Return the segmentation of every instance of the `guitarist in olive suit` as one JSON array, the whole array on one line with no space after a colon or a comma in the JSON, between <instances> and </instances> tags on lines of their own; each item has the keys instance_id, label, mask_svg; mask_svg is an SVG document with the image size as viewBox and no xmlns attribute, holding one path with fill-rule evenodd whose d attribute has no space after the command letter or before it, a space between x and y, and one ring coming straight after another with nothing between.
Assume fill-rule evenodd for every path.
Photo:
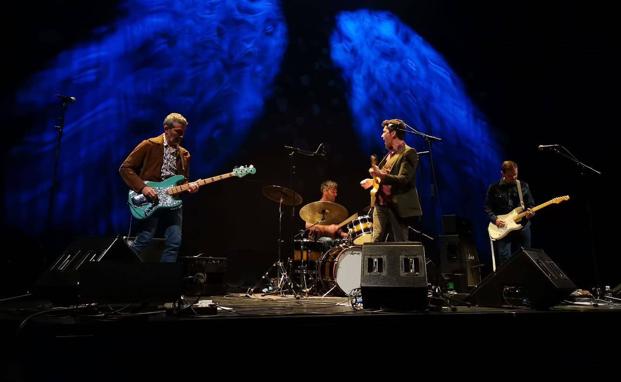
<instances>
[{"instance_id":1,"label":"guitarist in olive suit","mask_svg":"<svg viewBox=\"0 0 621 382\"><path fill-rule=\"evenodd\" d=\"M164 133L159 136L147 139L138 144L120 166L119 172L122 178L131 189L152 201L157 199L157 193L153 188L145 184L145 181L159 182L175 175L183 175L187 180L189 173L188 168L190 156L189 152L180 145L188 123L185 117L177 113L171 113L165 117L163 124ZM176 262L182 238L182 208L161 209L151 216L138 222L138 228L135 241L129 246L137 255L146 249L159 227L164 228L165 248L161 257L161 262ZM190 183L188 191L193 193L197 191L199 187L196 183Z\"/></svg>"},{"instance_id":2,"label":"guitarist in olive suit","mask_svg":"<svg viewBox=\"0 0 621 382\"><path fill-rule=\"evenodd\" d=\"M372 202L373 212L373 242L385 241L387 233L391 241L408 241L408 226L418 223L422 215L422 211L416 187L416 171L418 163L418 155L415 149L407 145L404 140L406 128L404 122L398 119L391 119L382 122L383 131L381 136L389 152L383 160L377 165L373 164L369 171L372 178L361 181L361 186L366 189L373 187L378 189Z\"/></svg>"},{"instance_id":3,"label":"guitarist in olive suit","mask_svg":"<svg viewBox=\"0 0 621 382\"><path fill-rule=\"evenodd\" d=\"M490 185L486 195L484 209L492 223L501 229L507 224L497 216L509 213L517 207L522 207L525 212L526 222L522 229L510 232L507 236L499 240L494 241L494 251L497 257L499 265L507 261L515 251L521 248L530 248L531 242L530 218L535 214L530 208L535 205L530 189L527 183L518 181L518 166L516 162L507 160L502 163L501 168L501 172L502 178L497 182ZM518 183L520 186L522 205L520 199L520 194L518 190Z\"/></svg>"}]
</instances>

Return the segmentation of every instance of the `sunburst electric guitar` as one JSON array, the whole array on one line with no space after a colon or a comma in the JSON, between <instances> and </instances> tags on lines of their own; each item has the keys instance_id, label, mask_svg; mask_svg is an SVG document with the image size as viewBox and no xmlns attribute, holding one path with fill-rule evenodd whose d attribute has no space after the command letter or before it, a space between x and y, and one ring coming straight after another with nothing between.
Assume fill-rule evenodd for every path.
<instances>
[{"instance_id":1,"label":"sunburst electric guitar","mask_svg":"<svg viewBox=\"0 0 621 382\"><path fill-rule=\"evenodd\" d=\"M375 176L374 178L373 176L373 184L370 190L370 210L374 208L376 201L377 192L378 192L380 188L381 180L379 177ZM371 163L371 166L377 166L377 156L375 155L371 155L370 159Z\"/></svg>"},{"instance_id":2,"label":"sunburst electric guitar","mask_svg":"<svg viewBox=\"0 0 621 382\"><path fill-rule=\"evenodd\" d=\"M497 226L493 223L489 223L488 232L491 240L499 240L503 238L513 231L520 230L523 226L519 222L528 214L520 207L518 207L507 214L496 216L504 222L505 222L505 226L501 228ZM570 196L565 196L557 197L534 207L531 210L535 212L552 204L557 204L569 200Z\"/></svg>"},{"instance_id":3,"label":"sunburst electric guitar","mask_svg":"<svg viewBox=\"0 0 621 382\"><path fill-rule=\"evenodd\" d=\"M133 216L137 219L145 219L160 209L172 209L181 207L182 201L178 196L189 189L189 184L185 183L185 177L182 175L175 175L161 182L157 182L145 181L146 185L153 188L157 194L156 200L151 200L144 195L130 190L128 197L128 205ZM253 165L236 167L232 171L232 172L204 179L200 179L195 182L199 187L222 180L233 177L243 177L249 174L256 174L256 169Z\"/></svg>"},{"instance_id":4,"label":"sunburst electric guitar","mask_svg":"<svg viewBox=\"0 0 621 382\"><path fill-rule=\"evenodd\" d=\"M370 190L370 210L374 208L375 204L376 204L377 194L379 192L381 185L381 180L378 176L374 176L376 177L373 177L373 185ZM370 160L371 158L371 166L377 166L377 156L375 155L371 155ZM384 170L390 174L391 168L392 167L388 167L384 166Z\"/></svg>"}]
</instances>

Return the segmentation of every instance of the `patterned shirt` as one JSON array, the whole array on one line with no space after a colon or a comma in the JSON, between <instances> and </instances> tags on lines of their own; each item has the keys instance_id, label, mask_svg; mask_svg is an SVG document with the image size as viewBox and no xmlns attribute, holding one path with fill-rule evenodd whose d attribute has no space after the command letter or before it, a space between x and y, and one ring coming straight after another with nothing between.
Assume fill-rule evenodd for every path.
<instances>
[{"instance_id":1,"label":"patterned shirt","mask_svg":"<svg viewBox=\"0 0 621 382\"><path fill-rule=\"evenodd\" d=\"M168 143L164 134L164 151L163 162L161 170L161 176L162 180L166 179L172 176L176 175L177 167L176 169L177 158L179 154L178 147L174 147L168 144Z\"/></svg>"}]
</instances>

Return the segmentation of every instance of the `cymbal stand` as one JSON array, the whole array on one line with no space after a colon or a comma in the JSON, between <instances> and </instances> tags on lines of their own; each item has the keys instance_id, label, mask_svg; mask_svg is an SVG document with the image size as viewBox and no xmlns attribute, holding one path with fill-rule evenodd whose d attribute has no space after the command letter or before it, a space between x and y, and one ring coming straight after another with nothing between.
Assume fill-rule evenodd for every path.
<instances>
[{"instance_id":1,"label":"cymbal stand","mask_svg":"<svg viewBox=\"0 0 621 382\"><path fill-rule=\"evenodd\" d=\"M273 263L252 288L247 291L247 295L252 295L255 289L257 289L261 283L266 282L267 286L261 290L263 295L274 294L284 295L286 291L290 291L296 298L300 298L297 294L292 281L289 276L287 271L281 259L282 247L283 240L282 239L282 227L283 205L284 197L282 195L279 202L279 216L278 245L278 257L277 261ZM276 270L276 283L275 286L269 277L270 271L275 268Z\"/></svg>"},{"instance_id":2,"label":"cymbal stand","mask_svg":"<svg viewBox=\"0 0 621 382\"><path fill-rule=\"evenodd\" d=\"M329 293L330 294L337 286L336 282L329 290L322 295L322 298L326 297Z\"/></svg>"}]
</instances>

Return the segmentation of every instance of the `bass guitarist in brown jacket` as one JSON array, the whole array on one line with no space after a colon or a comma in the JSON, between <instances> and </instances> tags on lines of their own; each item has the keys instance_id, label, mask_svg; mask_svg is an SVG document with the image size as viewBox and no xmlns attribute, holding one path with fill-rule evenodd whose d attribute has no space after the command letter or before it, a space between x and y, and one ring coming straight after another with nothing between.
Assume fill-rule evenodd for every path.
<instances>
[{"instance_id":1,"label":"bass guitarist in brown jacket","mask_svg":"<svg viewBox=\"0 0 621 382\"><path fill-rule=\"evenodd\" d=\"M187 181L189 174L189 163L190 155L188 151L180 145L188 123L183 115L176 113L171 113L164 118L163 126L164 132L159 136L147 139L138 144L123 162L120 167L119 171L122 178L131 189L151 200L157 200L157 192L144 181L160 182L174 175L183 175ZM182 207L174 209L161 209L151 216L139 221L135 240L130 244L130 248L138 255L148 246L159 228L163 229L166 245L161 257L161 262L176 262L182 238ZM196 192L199 188L197 184L189 183L189 192Z\"/></svg>"}]
</instances>

